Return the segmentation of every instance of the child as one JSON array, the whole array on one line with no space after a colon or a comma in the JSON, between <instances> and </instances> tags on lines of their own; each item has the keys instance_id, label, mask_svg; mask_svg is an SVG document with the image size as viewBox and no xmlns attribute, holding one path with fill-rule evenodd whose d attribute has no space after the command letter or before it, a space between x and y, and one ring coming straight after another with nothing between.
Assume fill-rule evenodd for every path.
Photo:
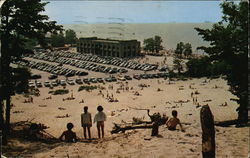
<instances>
[{"instance_id":1,"label":"child","mask_svg":"<svg viewBox=\"0 0 250 158\"><path fill-rule=\"evenodd\" d=\"M176 127L179 123L181 130L182 131L184 132L184 129L183 129L179 119L177 118L177 114L178 114L176 110L173 110L172 113L173 118L170 118L169 122L168 120L166 124L168 129L171 130L176 130Z\"/></svg>"},{"instance_id":2,"label":"child","mask_svg":"<svg viewBox=\"0 0 250 158\"><path fill-rule=\"evenodd\" d=\"M87 139L86 132L86 128L88 131L88 135L90 140L91 138L91 134L90 129L92 126L92 120L91 115L88 111L88 107L86 105L83 110L84 110L84 113L81 114L81 124L83 128L83 130L84 138Z\"/></svg>"},{"instance_id":3,"label":"child","mask_svg":"<svg viewBox=\"0 0 250 158\"><path fill-rule=\"evenodd\" d=\"M61 136L59 138L61 141L63 137L65 137L65 141L68 142L76 142L77 138L76 133L72 131L72 128L75 126L71 123L69 123L68 122L67 127L68 130L63 132Z\"/></svg>"},{"instance_id":4,"label":"child","mask_svg":"<svg viewBox=\"0 0 250 158\"><path fill-rule=\"evenodd\" d=\"M102 106L98 106L97 108L98 112L95 116L94 121L94 123L97 122L97 127L99 140L101 137L100 132L100 128L102 132L102 139L104 136L104 120L105 122L107 118L105 113L103 112L103 108Z\"/></svg>"}]
</instances>

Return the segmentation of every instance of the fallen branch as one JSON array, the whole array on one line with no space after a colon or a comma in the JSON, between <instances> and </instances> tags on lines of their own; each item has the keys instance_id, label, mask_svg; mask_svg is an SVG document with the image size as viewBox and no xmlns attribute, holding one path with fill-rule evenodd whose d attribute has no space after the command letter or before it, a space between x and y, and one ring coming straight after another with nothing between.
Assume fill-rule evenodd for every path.
<instances>
[{"instance_id":1,"label":"fallen branch","mask_svg":"<svg viewBox=\"0 0 250 158\"><path fill-rule=\"evenodd\" d=\"M237 125L239 123L237 119L233 120L229 120L223 121L215 121L215 123L214 123L216 126L227 127L231 125Z\"/></svg>"},{"instance_id":2,"label":"fallen branch","mask_svg":"<svg viewBox=\"0 0 250 158\"><path fill-rule=\"evenodd\" d=\"M121 127L120 125L114 123L114 126L112 132L111 130L111 134L122 132L125 132L126 130L139 129L143 129L152 128L153 126L152 124L148 124L136 125L129 125Z\"/></svg>"}]
</instances>

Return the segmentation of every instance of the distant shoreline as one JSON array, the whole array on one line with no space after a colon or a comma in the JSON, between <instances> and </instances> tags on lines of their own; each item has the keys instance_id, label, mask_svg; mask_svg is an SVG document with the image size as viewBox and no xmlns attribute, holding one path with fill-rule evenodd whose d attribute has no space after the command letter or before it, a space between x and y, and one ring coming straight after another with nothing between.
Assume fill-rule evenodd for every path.
<instances>
[{"instance_id":1,"label":"distant shoreline","mask_svg":"<svg viewBox=\"0 0 250 158\"><path fill-rule=\"evenodd\" d=\"M197 52L196 48L200 46L207 46L210 44L204 41L199 35L198 37L198 32L194 29L195 27L204 28L211 28L214 23L138 23L140 24L132 23L128 24L122 23L113 23L111 24L65 24L63 25L65 29L72 29L76 31L78 37L93 37L106 38L126 40L135 39L139 40L141 43L141 47L143 44L143 40L147 38L153 37L157 35L161 36L163 40L163 45L165 49L175 49L178 42L182 42L187 43L191 43L193 52Z\"/></svg>"}]
</instances>

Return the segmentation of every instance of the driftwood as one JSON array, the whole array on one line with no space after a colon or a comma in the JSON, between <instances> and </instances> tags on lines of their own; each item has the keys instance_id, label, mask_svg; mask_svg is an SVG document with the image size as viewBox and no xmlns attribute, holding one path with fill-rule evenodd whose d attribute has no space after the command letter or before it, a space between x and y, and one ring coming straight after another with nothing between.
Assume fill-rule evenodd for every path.
<instances>
[{"instance_id":1,"label":"driftwood","mask_svg":"<svg viewBox=\"0 0 250 158\"><path fill-rule=\"evenodd\" d=\"M122 132L125 132L126 130L139 129L144 129L151 128L154 126L151 124L147 124L133 125L127 125L123 126L116 124L114 124L114 126L111 132L111 134Z\"/></svg>"},{"instance_id":2,"label":"driftwood","mask_svg":"<svg viewBox=\"0 0 250 158\"><path fill-rule=\"evenodd\" d=\"M237 119L233 120L229 120L223 121L215 121L215 123L213 123L217 126L226 127L233 125L237 125L239 123Z\"/></svg>"},{"instance_id":3,"label":"driftwood","mask_svg":"<svg viewBox=\"0 0 250 158\"><path fill-rule=\"evenodd\" d=\"M201 109L200 113L200 117L202 132L202 157L205 158L215 158L215 136L214 119L210 109L208 105L204 105Z\"/></svg>"}]
</instances>

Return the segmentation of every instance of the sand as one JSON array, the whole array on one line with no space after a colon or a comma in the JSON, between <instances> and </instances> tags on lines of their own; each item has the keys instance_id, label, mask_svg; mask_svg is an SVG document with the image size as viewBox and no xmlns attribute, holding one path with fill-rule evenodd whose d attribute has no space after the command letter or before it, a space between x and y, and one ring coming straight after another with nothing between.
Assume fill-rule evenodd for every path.
<instances>
[{"instance_id":1,"label":"sand","mask_svg":"<svg viewBox=\"0 0 250 158\"><path fill-rule=\"evenodd\" d=\"M56 96L48 94L49 88L40 88L40 96L34 98L33 103L23 103L24 99L24 95L17 95L12 98L14 106L12 109L11 122L23 121L33 119L33 122L42 123L50 127L46 131L58 138L65 129L68 122L72 122L75 126L73 129L80 138L83 138L82 129L80 123L80 116L84 106L88 106L93 118L96 113L97 105L102 105L108 117L105 123L105 138L97 141L97 131L95 123L91 129L92 137L96 139L91 142L63 143L52 146L42 144L36 150L31 147L24 153L18 153L23 157L29 156L38 157L88 157L96 158L100 157L107 158L113 157L120 158L130 157L135 158L164 158L169 157L174 158L201 157L201 141L200 108L192 102L191 92L197 91L201 94L195 95L200 105L209 105L216 121L228 120L237 118L236 108L238 107L237 103L230 100L232 98L237 98L229 91L229 87L224 79L220 78L211 80L204 78L199 79L190 79L186 81L171 81L170 85L168 80L161 79L133 80L128 82L127 86L134 90L116 92L116 89L121 85L116 83L96 84L107 88L102 90L106 98L107 92L117 98L119 102L111 103L105 98L98 94L100 90L94 90L90 92L84 91L78 92L79 85L67 86L70 92L69 94ZM118 134L110 134L114 123L129 122L134 117L142 118L145 120L149 120L145 110L136 110L129 107L146 108L150 109L150 113L159 112L171 117L171 110L177 110L181 122L190 124L183 125L186 132L176 131L169 131L165 126L161 126L159 130L160 137L150 137L151 129L143 129L133 130ZM249 131L247 127L237 128L233 127L216 127L216 153L217 157L247 157L248 153ZM33 72L42 74L42 81L47 80L48 73L32 70ZM149 57L150 62L162 61L162 57ZM63 98L69 97L73 94L76 99L63 101ZM137 85L145 84L150 86L142 89ZM70 116L66 118L56 118L56 116L62 116L67 114ZM177 103L179 100L190 101L186 103ZM88 77L95 76L100 76L92 72ZM134 95L135 90L139 92L139 96ZM228 106L219 106L227 102ZM51 95L53 99L45 99ZM13 113L16 111L24 111L21 113ZM128 73L132 74L134 73L131 69ZM112 84L113 90L108 88ZM83 99L85 103L78 103ZM156 91L159 87L162 91ZM60 110L57 108L63 108L66 110ZM59 89L63 87L58 87L54 89ZM207 100L212 100L208 102L203 102ZM115 115L111 116L112 111ZM205 79L208 82L204 83ZM127 83L123 82L124 86Z\"/></svg>"}]
</instances>

